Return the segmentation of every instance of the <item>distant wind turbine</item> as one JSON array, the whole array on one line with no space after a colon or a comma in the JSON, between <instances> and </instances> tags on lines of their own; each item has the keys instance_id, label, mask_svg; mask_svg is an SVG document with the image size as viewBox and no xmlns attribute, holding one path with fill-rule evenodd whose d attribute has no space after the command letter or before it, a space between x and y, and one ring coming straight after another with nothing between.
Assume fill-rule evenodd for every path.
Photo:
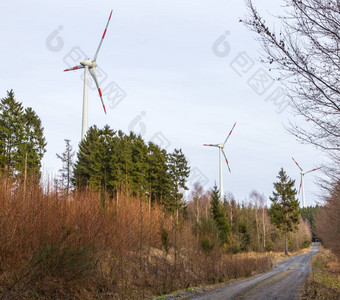
<instances>
[{"instance_id":1,"label":"distant wind turbine","mask_svg":"<svg viewBox=\"0 0 340 300\"><path fill-rule=\"evenodd\" d=\"M82 141L85 137L88 129L88 71L89 71L97 87L99 94L103 107L103 108L106 115L106 109L103 101L101 89L100 89L96 73L96 66L97 68L96 60L100 49L106 34L107 30L112 14L113 10L112 9L108 20L103 34L93 60L88 59L88 58L80 62L80 65L74 67L69 69L65 69L64 71L71 71L85 68L84 69L84 80L83 101L82 124L82 131L81 135Z\"/></svg>"},{"instance_id":2,"label":"distant wind turbine","mask_svg":"<svg viewBox=\"0 0 340 300\"><path fill-rule=\"evenodd\" d=\"M218 147L219 149L219 170L220 188L220 200L223 201L224 192L223 191L223 184L222 167L222 155L223 155L226 161L229 171L230 172L231 172L227 157L226 156L224 149L225 145L229 138L236 124L237 123L235 123L226 139L223 144L203 144L203 146Z\"/></svg>"},{"instance_id":3,"label":"distant wind turbine","mask_svg":"<svg viewBox=\"0 0 340 300\"><path fill-rule=\"evenodd\" d=\"M300 170L301 178L299 189L298 195L299 195L302 188L302 193L303 207L306 207L305 202L305 198L304 181L304 175L311 172L321 169L323 167L319 167L306 172L304 171L303 170L293 157L292 158L293 160Z\"/></svg>"}]
</instances>

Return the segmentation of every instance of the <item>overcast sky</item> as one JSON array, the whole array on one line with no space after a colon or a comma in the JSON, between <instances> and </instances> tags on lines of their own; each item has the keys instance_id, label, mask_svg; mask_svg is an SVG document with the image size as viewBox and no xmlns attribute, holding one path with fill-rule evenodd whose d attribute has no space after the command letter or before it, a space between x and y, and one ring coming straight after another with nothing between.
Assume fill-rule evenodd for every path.
<instances>
[{"instance_id":1,"label":"overcast sky","mask_svg":"<svg viewBox=\"0 0 340 300\"><path fill-rule=\"evenodd\" d=\"M250 190L255 189L267 196L271 195L278 171L282 167L299 183L299 171L292 160L292 155L307 171L325 162L323 155L311 146L301 144L285 130L284 126L295 117L285 104L285 98L279 97L282 87L276 82L269 80L270 73L259 63L260 47L253 33L248 31L238 19L246 14L244 2L239 0L200 1L188 0L141 1L133 0L99 1L29 1L3 0L0 4L0 31L1 49L0 98L6 97L6 90L13 89L17 99L26 107L32 107L42 120L47 141L47 151L43 160L44 172L52 174L58 171L60 164L55 155L64 151L64 138L70 139L75 150L80 140L83 90L82 71L63 72L67 67L76 65L86 57L93 58L112 8L114 12L103 44L97 59L99 79L107 109L107 116L103 111L96 90L89 89L89 125L96 125L100 128L107 124L112 128L127 132L131 130L141 134L146 141L152 140L171 151L175 148L182 148L190 163L193 172L188 183L198 180L208 189L218 180L218 148L203 147L202 143L220 143L224 141L234 123L238 122L225 148L232 172L223 164L224 190L232 192L239 201L247 200ZM319 195L316 172L305 176L306 198L307 205L314 205ZM265 16L280 13L283 2L279 0L254 0L255 4Z\"/></svg>"}]
</instances>

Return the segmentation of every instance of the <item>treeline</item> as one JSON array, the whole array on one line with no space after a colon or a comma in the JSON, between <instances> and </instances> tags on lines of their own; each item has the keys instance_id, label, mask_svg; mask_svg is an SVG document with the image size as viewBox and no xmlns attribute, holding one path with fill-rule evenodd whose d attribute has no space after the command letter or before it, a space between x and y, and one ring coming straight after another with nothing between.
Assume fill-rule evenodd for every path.
<instances>
[{"instance_id":1,"label":"treeline","mask_svg":"<svg viewBox=\"0 0 340 300\"><path fill-rule=\"evenodd\" d=\"M315 243L316 242L320 241L320 237L317 231L316 227L317 219L319 214L319 210L320 206L318 205L314 206L309 206L302 208L300 208L300 212L301 216L304 220L308 220L308 221L310 224L310 226L312 234L312 239Z\"/></svg>"},{"instance_id":2,"label":"treeline","mask_svg":"<svg viewBox=\"0 0 340 300\"><path fill-rule=\"evenodd\" d=\"M211 191L204 191L203 187L197 183L191 192L188 204L188 217L192 223L197 240L202 248L208 250L223 245L226 250L230 253L246 252L251 251L259 252L268 251L283 251L285 242L283 237L284 232L272 224L266 197L255 190L251 192L247 201L241 203L237 201L232 194L226 196L223 203L218 203L218 191L216 187ZM296 230L288 233L288 247L289 251L295 251L309 246L311 241L311 233L309 221L299 217Z\"/></svg>"},{"instance_id":3,"label":"treeline","mask_svg":"<svg viewBox=\"0 0 340 300\"><path fill-rule=\"evenodd\" d=\"M340 217L340 181L334 184L334 185L330 195L326 200L324 205L319 208L319 212L317 215L316 226L316 230L325 246L331 249L338 258L340 258Z\"/></svg>"},{"instance_id":4,"label":"treeline","mask_svg":"<svg viewBox=\"0 0 340 300\"><path fill-rule=\"evenodd\" d=\"M107 126L100 130L95 126L90 128L85 139L80 144L76 162L74 166L73 175L73 184L78 189L89 189L100 192L104 195L118 199L120 194L130 195L133 197L141 197L149 201L150 205L156 203L163 205L169 211L183 211L185 207L183 200L183 191L188 189L186 185L186 181L189 175L190 171L186 158L181 149L175 149L172 153L168 153L157 145L151 142L147 143L140 137L131 132L128 136L121 131L116 131Z\"/></svg>"},{"instance_id":5,"label":"treeline","mask_svg":"<svg viewBox=\"0 0 340 300\"><path fill-rule=\"evenodd\" d=\"M301 215L304 219L308 219L311 225L312 237L314 241L319 241L323 243L325 247L331 249L336 256L340 258L340 217L340 180L337 184L335 183L331 189L330 187L330 194L325 200L322 206L318 205L314 207L310 206L305 208L301 208Z\"/></svg>"},{"instance_id":6,"label":"treeline","mask_svg":"<svg viewBox=\"0 0 340 300\"><path fill-rule=\"evenodd\" d=\"M148 200L150 204L160 203L169 211L184 211L185 205L183 198L183 192L187 190L186 181L190 172L187 160L181 149L176 149L170 153L151 142L145 143L143 139L133 133L127 135L120 131L116 131L106 126L102 130L95 127L90 128L85 139L80 143L76 162L74 162L74 155L70 141L66 139L66 147L65 152L57 156L63 162L57 186L68 194L75 188L79 190L88 189L101 192L103 199L114 196L117 200L122 193L135 197L141 197ZM25 189L30 182L39 183L41 176L41 162L46 149L46 142L41 121L32 108L24 108L22 104L15 99L13 90L7 92L7 96L0 101L0 174L17 183L24 183Z\"/></svg>"},{"instance_id":7,"label":"treeline","mask_svg":"<svg viewBox=\"0 0 340 300\"><path fill-rule=\"evenodd\" d=\"M310 238L307 222L299 219L298 204L295 198L297 192L293 188L294 182L289 181L289 195L280 196L280 191L276 191L276 199L286 198L292 200L283 205L288 205L293 214L284 216L294 224L288 228L280 221L282 212L286 209L280 204L276 203L278 210L268 209L264 196L255 191L251 192L249 204L239 203L229 194L221 204L218 196L219 192L216 186L212 191L203 192L196 186L192 194L192 199L184 200L184 192L187 188L186 183L190 170L187 160L181 149L176 149L170 153L151 142L146 143L141 137L131 133L127 135L120 130L116 131L107 126L102 129L93 126L89 130L85 139L80 142L76 161L73 160L75 155L69 140L65 140L66 144L65 151L57 156L62 162L59 179L55 185L55 192L72 198L75 192L90 191L98 193L101 199L101 204L104 208L108 203L114 201L117 208L121 197L139 199L149 204L149 210L156 204L161 205L169 215L175 213L176 225L187 220L192 221L192 228L201 246L206 250L221 246L233 254L242 251L274 251L282 249L282 233L289 233L288 240L290 251L307 245ZM27 188L27 178L34 178L36 184L40 176L41 160L45 151L46 144L40 119L31 108L24 109L21 103L15 100L13 91L9 91L6 98L1 99L0 120L1 129L0 136L0 172L6 178L10 178L17 184ZM300 220L299 231L295 230Z\"/></svg>"}]
</instances>

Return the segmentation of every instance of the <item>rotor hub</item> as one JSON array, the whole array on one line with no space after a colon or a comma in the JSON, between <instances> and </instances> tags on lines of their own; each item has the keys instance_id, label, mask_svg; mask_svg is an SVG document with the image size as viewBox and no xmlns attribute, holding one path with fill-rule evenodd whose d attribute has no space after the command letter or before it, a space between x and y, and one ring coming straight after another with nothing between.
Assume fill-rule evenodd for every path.
<instances>
[{"instance_id":1,"label":"rotor hub","mask_svg":"<svg viewBox=\"0 0 340 300\"><path fill-rule=\"evenodd\" d=\"M87 59L79 63L82 65L86 67L86 66L90 68L96 67L97 66L95 61L89 60L91 59Z\"/></svg>"}]
</instances>

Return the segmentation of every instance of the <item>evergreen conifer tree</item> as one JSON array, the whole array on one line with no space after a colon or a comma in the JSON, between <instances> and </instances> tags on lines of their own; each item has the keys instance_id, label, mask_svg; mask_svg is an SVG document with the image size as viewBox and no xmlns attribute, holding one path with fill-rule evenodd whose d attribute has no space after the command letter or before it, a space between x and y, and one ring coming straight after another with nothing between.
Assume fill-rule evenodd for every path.
<instances>
[{"instance_id":1,"label":"evergreen conifer tree","mask_svg":"<svg viewBox=\"0 0 340 300\"><path fill-rule=\"evenodd\" d=\"M0 172L4 173L9 176L15 179L20 179L24 182L26 188L26 179L31 178L37 181L40 179L41 161L45 152L46 142L43 133L43 129L40 118L35 113L32 108L28 108L24 109L21 103L15 100L13 89L7 93L7 97L1 99L0 104Z\"/></svg>"},{"instance_id":2,"label":"evergreen conifer tree","mask_svg":"<svg viewBox=\"0 0 340 300\"><path fill-rule=\"evenodd\" d=\"M74 181L76 186L80 188L88 187L96 191L108 191L112 192L112 178L110 162L111 162L112 150L112 143L115 132L107 126L102 130L98 129L95 125L88 130L88 131L85 139L81 141L77 155L77 161L74 167Z\"/></svg>"},{"instance_id":3,"label":"evergreen conifer tree","mask_svg":"<svg viewBox=\"0 0 340 300\"><path fill-rule=\"evenodd\" d=\"M224 210L222 204L219 199L219 191L216 185L213 187L212 194L210 203L211 205L211 212L217 228L219 232L219 237L222 244L225 244L229 242L229 238L231 230L230 231L230 226Z\"/></svg>"},{"instance_id":4,"label":"evergreen conifer tree","mask_svg":"<svg viewBox=\"0 0 340 300\"><path fill-rule=\"evenodd\" d=\"M284 233L285 241L285 254L288 255L288 249L287 234L297 229L297 225L299 224L299 202L295 197L297 193L296 189L294 187L295 181L289 178L282 167L277 177L280 180L274 184L275 191L273 192L273 196L269 198L272 202L269 212L270 217L273 224Z\"/></svg>"},{"instance_id":5,"label":"evergreen conifer tree","mask_svg":"<svg viewBox=\"0 0 340 300\"><path fill-rule=\"evenodd\" d=\"M171 181L170 194L170 199L168 204L171 210L177 212L183 209L185 205L183 201L183 190L187 190L186 181L190 173L190 168L184 154L181 149L174 149L174 152L168 155L168 160L169 172Z\"/></svg>"},{"instance_id":6,"label":"evergreen conifer tree","mask_svg":"<svg viewBox=\"0 0 340 300\"><path fill-rule=\"evenodd\" d=\"M170 155L163 149L150 141L147 145L141 137L131 132L128 136L121 131L116 132L106 126L102 130L94 126L88 130L86 138L80 143L74 170L73 183L79 188L89 188L93 190L108 193L112 197L115 193L118 198L119 192L124 192L128 195L139 196L148 198L152 202L157 202L163 205L167 210L173 211L177 208L176 203L182 203L183 196L180 189L186 189L185 182L189 174L189 168L183 152L177 149Z\"/></svg>"},{"instance_id":7,"label":"evergreen conifer tree","mask_svg":"<svg viewBox=\"0 0 340 300\"><path fill-rule=\"evenodd\" d=\"M147 158L148 166L148 174L147 179L149 183L150 194L151 198L151 202L156 201L160 203L168 209L169 209L168 203L170 187L170 176L168 171L167 158L166 150L162 149L157 145L149 141L148 148L148 154Z\"/></svg>"},{"instance_id":8,"label":"evergreen conifer tree","mask_svg":"<svg viewBox=\"0 0 340 300\"><path fill-rule=\"evenodd\" d=\"M23 136L23 121L22 123L23 109L24 111L22 104L18 102L14 99L14 93L12 90L7 93L7 97L1 99L0 106L0 159L1 171L5 173L6 175L13 176L18 166L18 147Z\"/></svg>"}]
</instances>

